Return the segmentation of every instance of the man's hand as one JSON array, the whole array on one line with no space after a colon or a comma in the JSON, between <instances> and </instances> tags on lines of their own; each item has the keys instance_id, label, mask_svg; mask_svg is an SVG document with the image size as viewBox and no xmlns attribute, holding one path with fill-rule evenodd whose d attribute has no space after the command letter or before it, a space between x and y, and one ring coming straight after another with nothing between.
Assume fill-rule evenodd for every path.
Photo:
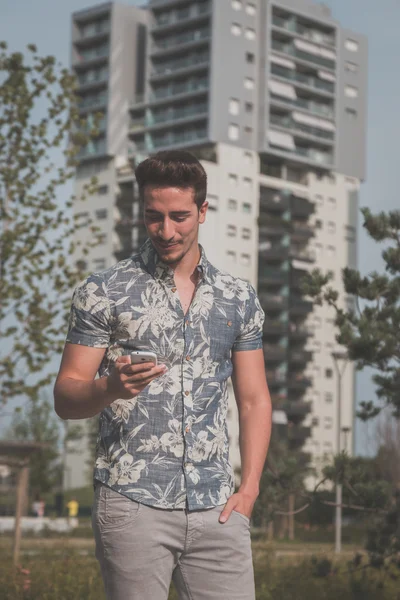
<instances>
[{"instance_id":1,"label":"man's hand","mask_svg":"<svg viewBox=\"0 0 400 600\"><path fill-rule=\"evenodd\" d=\"M250 519L254 505L257 495L253 494L249 494L239 491L231 496L228 500L219 518L220 523L225 523L229 518L233 510L244 515Z\"/></svg>"},{"instance_id":2,"label":"man's hand","mask_svg":"<svg viewBox=\"0 0 400 600\"><path fill-rule=\"evenodd\" d=\"M134 365L131 364L130 356L121 356L116 361L113 369L107 379L107 387L112 397L116 399L131 399L140 393L154 379L163 375L168 370L164 363L156 366L151 362Z\"/></svg>"}]
</instances>

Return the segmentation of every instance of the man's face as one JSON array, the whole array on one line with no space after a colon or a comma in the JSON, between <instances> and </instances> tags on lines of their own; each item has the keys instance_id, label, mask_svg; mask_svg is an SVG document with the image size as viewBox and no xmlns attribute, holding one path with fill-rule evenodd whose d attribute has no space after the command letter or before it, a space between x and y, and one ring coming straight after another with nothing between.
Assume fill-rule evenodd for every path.
<instances>
[{"instance_id":1,"label":"man's face","mask_svg":"<svg viewBox=\"0 0 400 600\"><path fill-rule=\"evenodd\" d=\"M144 190L144 220L147 232L162 262L172 265L179 263L182 259L192 248L197 246L199 224L204 223L208 205L206 201L199 210L194 199L194 188L186 188L146 186Z\"/></svg>"}]
</instances>

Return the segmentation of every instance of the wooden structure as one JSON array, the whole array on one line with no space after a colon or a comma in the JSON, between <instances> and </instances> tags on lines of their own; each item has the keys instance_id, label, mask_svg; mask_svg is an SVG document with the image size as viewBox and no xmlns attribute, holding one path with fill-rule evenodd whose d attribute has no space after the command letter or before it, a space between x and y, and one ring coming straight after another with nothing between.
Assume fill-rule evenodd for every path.
<instances>
[{"instance_id":1,"label":"wooden structure","mask_svg":"<svg viewBox=\"0 0 400 600\"><path fill-rule=\"evenodd\" d=\"M20 550L21 532L21 519L24 507L27 503L29 472L29 466L30 458L34 452L42 449L47 445L35 442L0 441L0 464L5 465L18 470L17 489L14 535L13 558L14 565L18 564Z\"/></svg>"}]
</instances>

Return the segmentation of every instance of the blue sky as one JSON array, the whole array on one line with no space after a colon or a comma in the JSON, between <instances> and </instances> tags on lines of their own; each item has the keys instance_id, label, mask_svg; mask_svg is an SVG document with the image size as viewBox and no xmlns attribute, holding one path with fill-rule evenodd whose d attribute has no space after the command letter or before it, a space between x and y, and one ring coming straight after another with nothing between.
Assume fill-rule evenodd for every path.
<instances>
[{"instance_id":1,"label":"blue sky","mask_svg":"<svg viewBox=\"0 0 400 600\"><path fill-rule=\"evenodd\" d=\"M367 159L367 178L361 189L360 206L368 206L374 211L400 208L398 189L398 141L400 137L400 120L398 114L400 98L400 78L398 74L398 58L400 54L400 0L326 0L325 4L331 7L333 15L343 26L367 35L369 46L369 61ZM95 3L85 0L0 0L0 39L7 41L13 50L21 50L29 43L36 43L41 54L53 54L67 66L69 62L70 16L73 11L83 9ZM370 241L360 227L358 236L359 268L364 275L374 269L382 269L382 263L376 245ZM357 396L359 400L373 399L373 389L368 372L358 375ZM368 451L364 427L357 426L357 447L359 451ZM141 5L141 1L128 1L124 4Z\"/></svg>"}]
</instances>

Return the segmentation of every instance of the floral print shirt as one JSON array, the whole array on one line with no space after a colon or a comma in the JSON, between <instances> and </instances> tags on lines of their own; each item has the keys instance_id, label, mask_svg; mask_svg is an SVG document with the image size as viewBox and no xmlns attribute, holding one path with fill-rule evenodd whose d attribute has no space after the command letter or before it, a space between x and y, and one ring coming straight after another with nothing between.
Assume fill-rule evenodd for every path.
<instances>
[{"instance_id":1,"label":"floral print shirt","mask_svg":"<svg viewBox=\"0 0 400 600\"><path fill-rule=\"evenodd\" d=\"M138 254L120 262L105 271L92 274L76 288L73 297L67 342L106 349L98 374L102 377L108 375L116 359L135 350L155 351L159 362L167 365L169 371L154 380L135 398L117 400L101 412L94 478L133 500L160 508L197 510L224 504L234 491L234 476L228 454L228 438L226 420L228 405L227 381L232 372L231 352L253 350L262 348L262 331L264 315L254 289L245 281L223 273L210 264L201 248L198 283L188 312L184 315L171 268L161 262L151 243L148 239Z\"/></svg>"}]
</instances>

